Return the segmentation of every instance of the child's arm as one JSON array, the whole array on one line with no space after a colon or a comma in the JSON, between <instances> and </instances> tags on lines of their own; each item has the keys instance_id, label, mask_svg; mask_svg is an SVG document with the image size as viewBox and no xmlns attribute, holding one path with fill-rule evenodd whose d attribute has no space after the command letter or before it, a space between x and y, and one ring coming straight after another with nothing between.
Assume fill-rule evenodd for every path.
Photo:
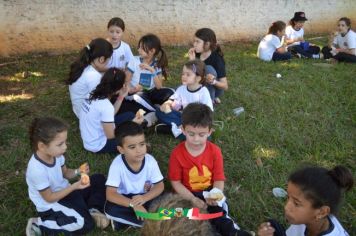
<instances>
[{"instance_id":1,"label":"child's arm","mask_svg":"<svg viewBox=\"0 0 356 236\"><path fill-rule=\"evenodd\" d=\"M154 77L154 84L156 89L161 89L162 87L162 82L163 78L162 80L162 75L160 74Z\"/></svg>"},{"instance_id":2,"label":"child's arm","mask_svg":"<svg viewBox=\"0 0 356 236\"><path fill-rule=\"evenodd\" d=\"M106 188L106 196L107 200L118 205L124 206L126 207L130 207L131 199L126 197L122 195L117 192L117 188L108 186Z\"/></svg>"},{"instance_id":3,"label":"child's arm","mask_svg":"<svg viewBox=\"0 0 356 236\"><path fill-rule=\"evenodd\" d=\"M62 171L64 178L69 179L73 179L77 177L82 173L88 174L90 171L88 163L83 163L79 168L75 169L71 169L66 167L66 165L63 165L62 167Z\"/></svg>"},{"instance_id":4,"label":"child's arm","mask_svg":"<svg viewBox=\"0 0 356 236\"><path fill-rule=\"evenodd\" d=\"M218 188L219 189L223 192L224 190L224 181L214 181L213 186L214 187Z\"/></svg>"},{"instance_id":5,"label":"child's arm","mask_svg":"<svg viewBox=\"0 0 356 236\"><path fill-rule=\"evenodd\" d=\"M106 139L111 139L115 138L115 136L114 132L115 128L114 123L102 123L102 125L105 135L108 138Z\"/></svg>"},{"instance_id":6,"label":"child's arm","mask_svg":"<svg viewBox=\"0 0 356 236\"><path fill-rule=\"evenodd\" d=\"M83 185L81 182L81 180L79 180L66 188L56 192L52 192L52 191L49 187L42 191L40 191L40 193L44 200L50 203L56 202L60 200L65 197L73 191L79 189L83 189L90 186L90 183Z\"/></svg>"},{"instance_id":7,"label":"child's arm","mask_svg":"<svg viewBox=\"0 0 356 236\"><path fill-rule=\"evenodd\" d=\"M188 52L189 61L190 60L194 60L196 57L195 49L194 48L190 48Z\"/></svg>"},{"instance_id":8,"label":"child's arm","mask_svg":"<svg viewBox=\"0 0 356 236\"><path fill-rule=\"evenodd\" d=\"M147 202L153 199L162 193L164 189L164 185L163 181L153 185L151 189L146 194L140 195L136 195L132 197L132 202L131 202L134 206L138 205L142 205Z\"/></svg>"},{"instance_id":9,"label":"child's arm","mask_svg":"<svg viewBox=\"0 0 356 236\"><path fill-rule=\"evenodd\" d=\"M196 197L179 181L171 181L171 184L174 190L180 195L184 198L191 201L193 204L200 208L201 208L205 209L207 206L205 202L197 197Z\"/></svg>"}]
</instances>

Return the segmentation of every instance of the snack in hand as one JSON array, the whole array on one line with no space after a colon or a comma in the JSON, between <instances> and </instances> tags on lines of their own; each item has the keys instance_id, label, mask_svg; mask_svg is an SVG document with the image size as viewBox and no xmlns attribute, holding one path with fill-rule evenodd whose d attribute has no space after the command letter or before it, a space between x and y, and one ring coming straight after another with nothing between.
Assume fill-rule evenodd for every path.
<instances>
[{"instance_id":1,"label":"snack in hand","mask_svg":"<svg viewBox=\"0 0 356 236\"><path fill-rule=\"evenodd\" d=\"M82 185L86 185L90 183L90 179L88 175L84 173L82 173L81 176L81 183Z\"/></svg>"},{"instance_id":2,"label":"snack in hand","mask_svg":"<svg viewBox=\"0 0 356 236\"><path fill-rule=\"evenodd\" d=\"M136 117L143 117L146 112L142 109L139 109L136 113Z\"/></svg>"},{"instance_id":3,"label":"snack in hand","mask_svg":"<svg viewBox=\"0 0 356 236\"><path fill-rule=\"evenodd\" d=\"M82 164L82 166L81 164L79 168L80 172L81 173L85 173L88 165L88 163L86 162Z\"/></svg>"},{"instance_id":4,"label":"snack in hand","mask_svg":"<svg viewBox=\"0 0 356 236\"><path fill-rule=\"evenodd\" d=\"M172 110L169 103L164 103L161 107L161 111L167 114L168 113L172 112Z\"/></svg>"},{"instance_id":5,"label":"snack in hand","mask_svg":"<svg viewBox=\"0 0 356 236\"><path fill-rule=\"evenodd\" d=\"M209 196L209 198L214 200L216 201L220 201L224 198L224 194L220 192L213 192L215 193L210 193Z\"/></svg>"}]
</instances>

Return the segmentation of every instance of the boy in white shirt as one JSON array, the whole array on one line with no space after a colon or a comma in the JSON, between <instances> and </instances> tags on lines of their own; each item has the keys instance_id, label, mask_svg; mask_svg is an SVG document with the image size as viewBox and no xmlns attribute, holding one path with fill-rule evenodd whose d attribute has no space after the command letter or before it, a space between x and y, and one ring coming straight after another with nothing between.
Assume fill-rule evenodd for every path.
<instances>
[{"instance_id":1,"label":"boy in white shirt","mask_svg":"<svg viewBox=\"0 0 356 236\"><path fill-rule=\"evenodd\" d=\"M106 184L106 195L107 199L104 210L108 218L112 220L113 229L117 230L127 225L138 227L142 227L143 221L136 217L135 211L147 212L148 206L151 201L162 193L164 189L163 178L157 162L154 157L147 153L146 141L142 127L134 122L129 121L123 123L117 127L115 134L118 145L117 148L120 153L113 161L110 167L108 177Z\"/></svg>"}]
</instances>

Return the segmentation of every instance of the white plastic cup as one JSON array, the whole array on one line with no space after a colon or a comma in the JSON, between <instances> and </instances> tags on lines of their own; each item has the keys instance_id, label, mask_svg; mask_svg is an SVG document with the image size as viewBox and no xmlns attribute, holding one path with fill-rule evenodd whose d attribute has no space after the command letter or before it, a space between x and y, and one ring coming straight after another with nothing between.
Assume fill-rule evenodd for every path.
<instances>
[{"instance_id":1,"label":"white plastic cup","mask_svg":"<svg viewBox=\"0 0 356 236\"><path fill-rule=\"evenodd\" d=\"M239 107L234 109L233 110L234 114L237 116L238 116L245 111L243 107Z\"/></svg>"}]
</instances>

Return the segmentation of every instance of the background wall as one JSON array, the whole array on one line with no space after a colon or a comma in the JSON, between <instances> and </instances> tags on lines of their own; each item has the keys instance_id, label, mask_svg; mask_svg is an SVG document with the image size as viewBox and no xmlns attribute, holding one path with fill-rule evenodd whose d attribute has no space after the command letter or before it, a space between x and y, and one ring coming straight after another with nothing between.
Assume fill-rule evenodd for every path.
<instances>
[{"instance_id":1,"label":"background wall","mask_svg":"<svg viewBox=\"0 0 356 236\"><path fill-rule=\"evenodd\" d=\"M306 33L324 33L335 29L337 19L344 15L351 18L356 26L356 0L350 0L215 0L80 0L58 0L54 1L48 0L0 0L0 56L42 51L59 52L78 49L82 47L95 37L106 37L106 26L109 19L116 16L123 18L126 24L124 40L134 45L143 34L150 32L157 34L164 44L185 44L190 42L196 29L203 27L211 27L216 33L219 41L233 41L250 39L259 40L273 21L278 20L288 21L293 15L295 11L305 11L308 20L305 26Z\"/></svg>"}]
</instances>

